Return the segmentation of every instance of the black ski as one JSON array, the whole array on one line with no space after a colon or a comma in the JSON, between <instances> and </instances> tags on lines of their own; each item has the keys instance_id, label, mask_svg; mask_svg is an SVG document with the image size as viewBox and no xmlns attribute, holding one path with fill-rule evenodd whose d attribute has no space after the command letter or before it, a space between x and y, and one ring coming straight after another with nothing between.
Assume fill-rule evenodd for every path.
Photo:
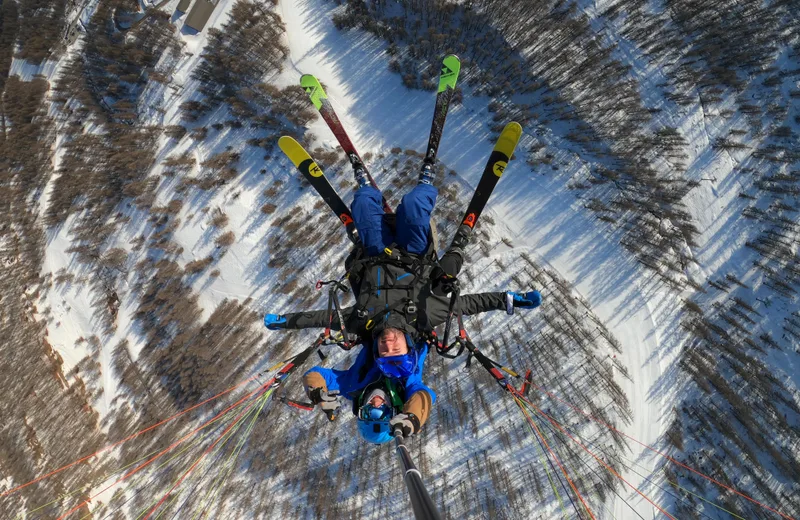
<instances>
[{"instance_id":1,"label":"black ski","mask_svg":"<svg viewBox=\"0 0 800 520\"><path fill-rule=\"evenodd\" d=\"M325 176L323 171L303 147L294 139L288 136L283 136L278 141L279 147L311 184L336 215L345 227L349 238L355 243L360 242L350 210Z\"/></svg>"},{"instance_id":2,"label":"black ski","mask_svg":"<svg viewBox=\"0 0 800 520\"><path fill-rule=\"evenodd\" d=\"M423 168L431 168L435 162L447 115L452 97L455 91L456 84L460 70L460 61L458 57L454 55L448 55L443 59L435 106L435 110L432 122L426 154L423 163Z\"/></svg>"},{"instance_id":3,"label":"black ski","mask_svg":"<svg viewBox=\"0 0 800 520\"><path fill-rule=\"evenodd\" d=\"M473 229L496 185L512 157L515 148L522 134L522 128L517 122L511 122L506 125L498 138L483 172L477 187L469 204L449 249L459 248L463 250L466 246Z\"/></svg>"}]
</instances>

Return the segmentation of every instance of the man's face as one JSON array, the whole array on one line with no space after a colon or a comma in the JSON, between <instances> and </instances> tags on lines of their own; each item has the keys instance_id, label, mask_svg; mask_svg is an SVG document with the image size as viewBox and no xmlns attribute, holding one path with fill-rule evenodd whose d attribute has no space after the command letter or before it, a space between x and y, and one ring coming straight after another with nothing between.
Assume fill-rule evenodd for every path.
<instances>
[{"instance_id":1,"label":"man's face","mask_svg":"<svg viewBox=\"0 0 800 520\"><path fill-rule=\"evenodd\" d=\"M379 408L385 404L387 402L380 396L375 396L367 403L375 408Z\"/></svg>"},{"instance_id":2,"label":"man's face","mask_svg":"<svg viewBox=\"0 0 800 520\"><path fill-rule=\"evenodd\" d=\"M384 357L404 355L408 353L408 346L404 335L399 329L388 328L381 332L378 338L378 353L379 357Z\"/></svg>"}]
</instances>

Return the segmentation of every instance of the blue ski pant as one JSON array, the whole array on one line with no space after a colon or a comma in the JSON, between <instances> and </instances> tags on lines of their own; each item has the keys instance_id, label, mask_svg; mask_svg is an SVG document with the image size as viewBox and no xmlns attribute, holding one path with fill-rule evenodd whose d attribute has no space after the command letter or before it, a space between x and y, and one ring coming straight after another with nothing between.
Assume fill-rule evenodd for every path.
<instances>
[{"instance_id":1,"label":"blue ski pant","mask_svg":"<svg viewBox=\"0 0 800 520\"><path fill-rule=\"evenodd\" d=\"M356 191L351 208L356 228L369 256L378 256L389 245L396 243L411 254L423 254L428 246L431 229L430 218L436 202L438 191L434 186L427 184L417 184L402 200L396 211L396 232L394 236L383 218L384 212L381 191L371 186L363 186Z\"/></svg>"}]
</instances>

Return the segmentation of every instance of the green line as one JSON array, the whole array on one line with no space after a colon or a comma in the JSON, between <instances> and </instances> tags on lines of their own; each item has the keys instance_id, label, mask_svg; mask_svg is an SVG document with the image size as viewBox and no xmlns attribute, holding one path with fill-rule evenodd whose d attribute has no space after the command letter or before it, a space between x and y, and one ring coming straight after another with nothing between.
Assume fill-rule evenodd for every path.
<instances>
[{"instance_id":1,"label":"green line","mask_svg":"<svg viewBox=\"0 0 800 520\"><path fill-rule=\"evenodd\" d=\"M100 480L93 484L78 488L59 496L54 500L31 510L27 511L28 515L36 512L44 508L54 504L62 499L91 489L108 480L115 475L125 471L125 470L143 460L157 453L160 450L154 450L149 454L118 469L111 473L109 473ZM21 512L16 518L16 520L21 520L23 517Z\"/></svg>"},{"instance_id":2,"label":"green line","mask_svg":"<svg viewBox=\"0 0 800 520\"><path fill-rule=\"evenodd\" d=\"M602 498L599 492L594 491L594 495L600 500L598 500L611 517L612 519L616 520L612 510L608 506ZM528 403L523 401L528 409L533 413L539 415L543 415ZM545 423L548 429L553 435L557 435L557 430L553 425ZM613 492L629 507L631 507L621 496L612 489L612 493ZM587 461L579 458L578 460L591 469ZM599 476L596 470L592 470L596 476ZM563 442L564 440L563 438L559 439ZM580 436L576 434L576 436L580 438ZM543 419L547 419L545 416Z\"/></svg>"},{"instance_id":3,"label":"green line","mask_svg":"<svg viewBox=\"0 0 800 520\"><path fill-rule=\"evenodd\" d=\"M540 415L538 411L534 408L523 401L523 403L528 409L531 414L536 416ZM588 508L588 505L583 502L585 501L578 499L581 497L576 497L583 507L588 513L590 518L594 516ZM546 440L546 429L542 428L540 424L540 428L542 435ZM551 432L553 436L556 436L556 431L549 424L550 428L548 428ZM562 457L562 464L565 468L567 465L567 459ZM556 442L551 442L551 448L555 451ZM570 468L570 469L573 474L577 474L574 467ZM557 439L564 445L564 439ZM551 441L555 440L555 437L550 438ZM543 421L547 418L542 417ZM595 495L599 496L596 492Z\"/></svg>"},{"instance_id":4,"label":"green line","mask_svg":"<svg viewBox=\"0 0 800 520\"><path fill-rule=\"evenodd\" d=\"M205 514L205 502L210 492L215 491L211 501L212 503L218 495L223 483L229 478L234 466L233 463L239 455L245 443L249 438L256 422L269 399L274 389L270 389L264 396L256 413L251 420L244 435L240 438L239 442L229 456L227 461L223 464L223 472L227 466L227 471L224 475L218 476L216 480L207 493L201 502L201 520ZM195 520L197 513L191 519Z\"/></svg>"},{"instance_id":5,"label":"green line","mask_svg":"<svg viewBox=\"0 0 800 520\"><path fill-rule=\"evenodd\" d=\"M726 509L718 504L707 499L687 489L682 487L675 482L665 478L664 480L672 486L687 493L732 516L740 520L748 520ZM663 489L649 478L642 475L635 471L634 472L651 484L663 490ZM637 466L646 471L650 471L650 475L652 476L653 472L630 459L623 457L632 464ZM525 405L530 409L530 405ZM602 453L602 450L597 450L601 453ZM576 436L580 437L580 435L575 434ZM534 408L534 412L538 413Z\"/></svg>"},{"instance_id":6,"label":"green line","mask_svg":"<svg viewBox=\"0 0 800 520\"><path fill-rule=\"evenodd\" d=\"M682 490L699 499L725 512L726 512L732 516L741 520L746 520L746 519L728 510L717 504L706 499L701 496L694 493L690 491L667 479L665 479L669 484L678 489Z\"/></svg>"},{"instance_id":7,"label":"green line","mask_svg":"<svg viewBox=\"0 0 800 520\"><path fill-rule=\"evenodd\" d=\"M98 486L112 477L121 473L133 466L157 453L162 450L156 449L148 454L107 474L101 479L96 481L92 484L83 487L77 488L60 496L51 502L44 504L26 512L29 515L54 504L62 499L84 492ZM237 409L235 408L223 416L210 422L209 425L224 418ZM16 520L21 520L23 517L21 512L16 518ZM139 477L135 482L140 481L142 477Z\"/></svg>"},{"instance_id":8,"label":"green line","mask_svg":"<svg viewBox=\"0 0 800 520\"><path fill-rule=\"evenodd\" d=\"M526 423L537 441L535 445L538 449L537 451L540 464L544 467L549 481L560 506L563 515L566 519L567 517L565 505L559 493L547 464L542 459L541 455L549 457L544 450L544 448L538 440L538 437L532 425L526 421ZM515 400L522 411L526 418L532 419L532 417L528 414L520 403L521 401L515 397Z\"/></svg>"},{"instance_id":9,"label":"green line","mask_svg":"<svg viewBox=\"0 0 800 520\"><path fill-rule=\"evenodd\" d=\"M196 439L193 443L184 448L169 459L165 461L159 466L155 468L156 471L160 469L164 466L169 463L176 458L192 447L203 439ZM127 487L133 487L146 477L143 473L134 481ZM97 510L90 512L78 520L84 520L89 518L94 515L98 514ZM106 506L106 504L103 504L97 508L99 509Z\"/></svg>"},{"instance_id":10,"label":"green line","mask_svg":"<svg viewBox=\"0 0 800 520\"><path fill-rule=\"evenodd\" d=\"M205 440L213 432L207 432L205 436L194 440L192 443L186 446L156 467L153 471L156 472L168 464L199 443ZM145 479L146 475L141 473L128 487L131 488L135 486ZM79 520L84 520L98 513L96 511L92 511L85 516L80 518ZM153 478L151 474L149 478Z\"/></svg>"},{"instance_id":11,"label":"green line","mask_svg":"<svg viewBox=\"0 0 800 520\"><path fill-rule=\"evenodd\" d=\"M246 412L225 435L214 449L214 453L223 448L230 438L237 432L241 425L248 415L252 414L255 410L251 410ZM153 507L157 504L160 499L157 499L136 517L136 520L140 519ZM173 484L177 483L181 477L179 477ZM240 406L247 402L245 400ZM207 464L209 459L203 464Z\"/></svg>"},{"instance_id":12,"label":"green line","mask_svg":"<svg viewBox=\"0 0 800 520\"><path fill-rule=\"evenodd\" d=\"M158 520L168 509L169 506L177 499L178 495L176 495L168 502L170 503L165 504L161 511L154 519L154 520Z\"/></svg>"}]
</instances>

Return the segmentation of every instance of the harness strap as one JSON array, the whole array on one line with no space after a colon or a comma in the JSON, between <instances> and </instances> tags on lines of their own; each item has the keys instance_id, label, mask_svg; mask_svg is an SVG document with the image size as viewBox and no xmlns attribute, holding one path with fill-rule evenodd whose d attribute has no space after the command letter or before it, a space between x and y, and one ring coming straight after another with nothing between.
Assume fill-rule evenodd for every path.
<instances>
[{"instance_id":1,"label":"harness strap","mask_svg":"<svg viewBox=\"0 0 800 520\"><path fill-rule=\"evenodd\" d=\"M412 320L409 320L409 325L413 324L416 320L416 316L417 308L415 302L410 298L408 297L399 301L393 306L383 309L371 317L367 319L365 326L366 330L371 331L377 325L379 320L394 311L398 311L402 308L407 319L411 316ZM361 312L359 312L359 316L361 316ZM363 317L367 317L365 313Z\"/></svg>"},{"instance_id":2,"label":"harness strap","mask_svg":"<svg viewBox=\"0 0 800 520\"><path fill-rule=\"evenodd\" d=\"M359 267L373 265L379 263L393 265L405 269L419 278L422 268L426 266L438 267L440 262L432 243L422 255L414 255L405 251L405 250L394 242L390 246L385 248L381 255L374 257L365 257L361 254L357 254L348 271L348 275L354 279L360 278L355 273Z\"/></svg>"}]
</instances>

